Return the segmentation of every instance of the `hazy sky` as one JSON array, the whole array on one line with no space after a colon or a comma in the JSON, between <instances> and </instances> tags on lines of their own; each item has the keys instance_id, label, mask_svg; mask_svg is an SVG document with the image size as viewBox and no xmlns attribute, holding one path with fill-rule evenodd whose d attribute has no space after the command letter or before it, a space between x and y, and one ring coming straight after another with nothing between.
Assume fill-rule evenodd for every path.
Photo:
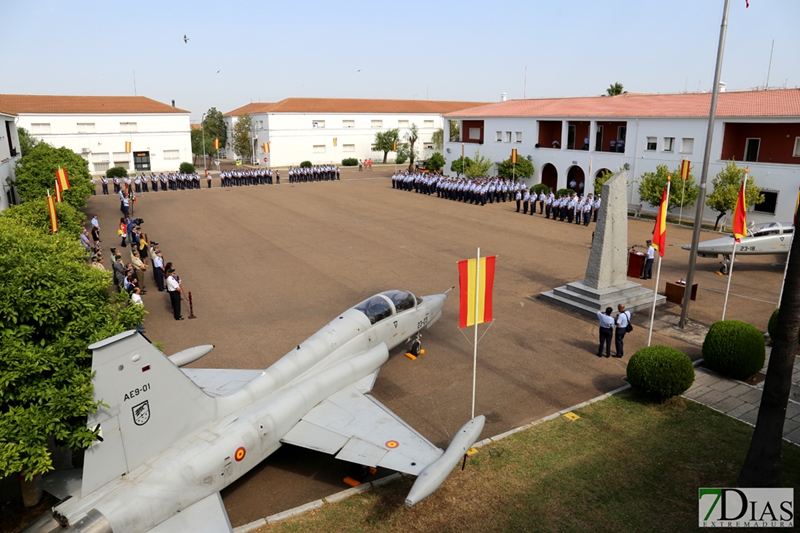
<instances>
[{"instance_id":1,"label":"hazy sky","mask_svg":"<svg viewBox=\"0 0 800 533\"><path fill-rule=\"evenodd\" d=\"M504 91L511 98L598 95L617 80L630 92L672 92L710 90L724 0L517 0L441 2L406 0L401 2L359 1L174 1L0 0L5 62L0 74L0 93L87 95L134 95L134 70L137 93L191 111L194 122L212 105L224 113L252 101L276 101L290 96L497 101ZM773 38L775 45L769 86L800 86L800 0L751 0L747 10L744 0L731 0L722 78L730 90L753 88L765 84Z\"/></svg>"}]
</instances>

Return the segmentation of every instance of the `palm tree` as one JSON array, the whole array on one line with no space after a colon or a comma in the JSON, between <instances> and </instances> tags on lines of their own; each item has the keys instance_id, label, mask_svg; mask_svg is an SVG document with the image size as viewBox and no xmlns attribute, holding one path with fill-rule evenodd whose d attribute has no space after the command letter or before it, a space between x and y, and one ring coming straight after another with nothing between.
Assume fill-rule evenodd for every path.
<instances>
[{"instance_id":1,"label":"palm tree","mask_svg":"<svg viewBox=\"0 0 800 533\"><path fill-rule=\"evenodd\" d=\"M622 94L624 92L624 88L622 84L618 82L613 83L615 84L610 85L608 89L607 90L607 95L610 96L614 96Z\"/></svg>"}]
</instances>

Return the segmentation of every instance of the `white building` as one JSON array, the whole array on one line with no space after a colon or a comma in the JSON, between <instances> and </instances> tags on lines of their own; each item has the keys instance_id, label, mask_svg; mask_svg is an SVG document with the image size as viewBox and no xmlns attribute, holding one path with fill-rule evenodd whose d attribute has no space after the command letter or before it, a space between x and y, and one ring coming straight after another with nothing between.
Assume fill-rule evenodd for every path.
<instances>
[{"instance_id":1,"label":"white building","mask_svg":"<svg viewBox=\"0 0 800 533\"><path fill-rule=\"evenodd\" d=\"M0 197L0 211L1 211L16 203L18 199L13 184L15 178L15 174L14 170L17 162L21 157L20 148L16 125L16 116L9 112L4 111L0 105L0 119L4 124L0 129L0 181L3 193Z\"/></svg>"},{"instance_id":2,"label":"white building","mask_svg":"<svg viewBox=\"0 0 800 533\"><path fill-rule=\"evenodd\" d=\"M308 160L315 164L340 164L344 158L371 159L377 163L383 161L384 153L371 150L377 132L398 128L401 142L413 123L418 127L419 140L415 146L422 160L433 152L432 138L435 131L443 128L443 114L480 105L484 103L417 100L330 99L325 98L289 98L276 103L252 103L224 114L228 129L228 145L225 150L229 158L234 156L232 148L233 128L238 118L246 114L252 117L255 155L260 164L275 166L290 166ZM270 154L264 152L264 142L270 142ZM390 152L386 161L394 161L396 153Z\"/></svg>"},{"instance_id":3,"label":"white building","mask_svg":"<svg viewBox=\"0 0 800 533\"><path fill-rule=\"evenodd\" d=\"M509 158L514 147L534 164L535 172L528 184L544 183L555 190L566 187L573 181L590 189L595 177L607 170L615 171L627 165L629 180L629 204L639 204L637 179L643 172L654 171L659 163L675 170L683 159L691 160L695 182L699 183L704 153L711 93L688 93L684 94L625 94L613 97L592 97L510 100L446 114L445 119L459 122L461 137L445 141L446 171L451 161L460 157L463 145L467 158L479 151L498 163ZM708 193L713 190L712 179L732 159L745 163L766 200L754 208L750 221L792 221L800 182L800 88L762 91L720 92L709 162ZM714 221L716 213L706 208L703 219ZM673 176L673 190L676 195L681 181ZM684 216L694 217L694 211L684 209Z\"/></svg>"},{"instance_id":4,"label":"white building","mask_svg":"<svg viewBox=\"0 0 800 533\"><path fill-rule=\"evenodd\" d=\"M86 158L92 173L104 173L109 167L120 166L130 171L176 171L182 161L192 161L189 112L145 97L131 96L58 96L36 95L0 95L0 108L17 115L17 125L24 128L33 136L56 147L67 147Z\"/></svg>"}]
</instances>

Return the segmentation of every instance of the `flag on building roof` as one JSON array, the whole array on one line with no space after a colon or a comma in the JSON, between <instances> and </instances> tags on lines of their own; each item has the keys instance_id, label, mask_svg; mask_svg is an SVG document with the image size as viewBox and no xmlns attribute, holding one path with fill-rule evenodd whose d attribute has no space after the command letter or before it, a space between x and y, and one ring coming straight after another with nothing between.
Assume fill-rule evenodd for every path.
<instances>
[{"instance_id":1,"label":"flag on building roof","mask_svg":"<svg viewBox=\"0 0 800 533\"><path fill-rule=\"evenodd\" d=\"M60 185L62 191L66 191L66 190L70 189L70 184L66 169L59 167L56 171L56 178Z\"/></svg>"},{"instance_id":2,"label":"flag on building roof","mask_svg":"<svg viewBox=\"0 0 800 533\"><path fill-rule=\"evenodd\" d=\"M219 150L220 148L220 141L217 137L216 139L215 137L213 145L215 150Z\"/></svg>"},{"instance_id":3,"label":"flag on building roof","mask_svg":"<svg viewBox=\"0 0 800 533\"><path fill-rule=\"evenodd\" d=\"M667 214L669 198L669 192L671 181L669 174L668 179L662 194L662 197L658 212L656 219L653 235L652 245L659 253L660 258L664 256L666 245L666 236Z\"/></svg>"},{"instance_id":4,"label":"flag on building roof","mask_svg":"<svg viewBox=\"0 0 800 533\"><path fill-rule=\"evenodd\" d=\"M680 175L681 179L685 181L689 179L688 178L690 173L691 162L688 160L682 160L681 163L680 171Z\"/></svg>"},{"instance_id":5,"label":"flag on building roof","mask_svg":"<svg viewBox=\"0 0 800 533\"><path fill-rule=\"evenodd\" d=\"M53 198L48 191L47 199L48 211L49 216L51 225L51 233L55 233L58 229L58 221L57 216L54 199Z\"/></svg>"},{"instance_id":6,"label":"flag on building roof","mask_svg":"<svg viewBox=\"0 0 800 533\"><path fill-rule=\"evenodd\" d=\"M61 203L63 200L61 188L59 182L59 180L55 180L55 201Z\"/></svg>"},{"instance_id":7,"label":"flag on building roof","mask_svg":"<svg viewBox=\"0 0 800 533\"><path fill-rule=\"evenodd\" d=\"M518 162L518 153L517 149L512 149L511 158L511 163L513 164L517 164Z\"/></svg>"},{"instance_id":8,"label":"flag on building roof","mask_svg":"<svg viewBox=\"0 0 800 533\"><path fill-rule=\"evenodd\" d=\"M458 262L460 291L460 328L476 325L476 307L477 309L477 324L492 321L492 295L496 256L480 257L480 263L475 259L463 260Z\"/></svg>"},{"instance_id":9,"label":"flag on building roof","mask_svg":"<svg viewBox=\"0 0 800 533\"><path fill-rule=\"evenodd\" d=\"M738 197L736 206L734 211L733 224L733 230L735 241L740 243L740 239L747 236L746 207L745 191L747 180L748 168L745 171L745 176Z\"/></svg>"},{"instance_id":10,"label":"flag on building roof","mask_svg":"<svg viewBox=\"0 0 800 533\"><path fill-rule=\"evenodd\" d=\"M263 143L264 152L266 153L270 153L270 148L271 150L270 143L268 142L264 142L266 143Z\"/></svg>"},{"instance_id":11,"label":"flag on building roof","mask_svg":"<svg viewBox=\"0 0 800 533\"><path fill-rule=\"evenodd\" d=\"M333 146L336 147L337 145L337 139L335 136L333 139Z\"/></svg>"},{"instance_id":12,"label":"flag on building roof","mask_svg":"<svg viewBox=\"0 0 800 533\"><path fill-rule=\"evenodd\" d=\"M132 149L132 144L130 141L126 141L125 144L125 153L131 153Z\"/></svg>"}]
</instances>

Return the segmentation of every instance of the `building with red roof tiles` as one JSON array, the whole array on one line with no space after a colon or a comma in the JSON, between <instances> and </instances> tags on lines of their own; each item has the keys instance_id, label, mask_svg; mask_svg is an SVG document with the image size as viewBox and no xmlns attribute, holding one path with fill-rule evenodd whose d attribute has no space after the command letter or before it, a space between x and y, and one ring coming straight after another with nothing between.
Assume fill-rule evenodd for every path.
<instances>
[{"instance_id":1,"label":"building with red roof tiles","mask_svg":"<svg viewBox=\"0 0 800 533\"><path fill-rule=\"evenodd\" d=\"M536 173L526 181L529 185L544 183L555 191L573 185L580 192L591 192L594 179L607 170L629 169L629 204L641 204L634 181L644 172L655 171L657 165L666 164L671 169L678 169L683 159L691 162L693 174L698 182L703 161L711 93L659 94L628 94L606 96L509 100L447 113L445 130L460 132L445 142L446 169L464 151L467 158L479 151L498 163L509 158L513 148L533 163ZM721 92L719 96L709 164L709 193L712 179L732 159L747 166L766 199L755 207L747 219L759 222L792 220L800 181L800 89ZM706 208L703 217L713 222L716 214ZM694 217L692 209L683 209L684 217ZM656 210L645 203L643 210Z\"/></svg>"},{"instance_id":2,"label":"building with red roof tiles","mask_svg":"<svg viewBox=\"0 0 800 533\"><path fill-rule=\"evenodd\" d=\"M2 194L0 197L0 212L11 205L17 203L16 193L13 186L13 182L15 179L15 167L18 161L21 157L20 147L16 124L17 116L12 113L3 111L0 107L0 141L0 183L2 186Z\"/></svg>"},{"instance_id":3,"label":"building with red roof tiles","mask_svg":"<svg viewBox=\"0 0 800 533\"><path fill-rule=\"evenodd\" d=\"M414 100L323 98L288 98L275 103L251 103L223 114L229 127L228 143L225 156L239 158L232 150L232 131L239 117L249 114L253 121L251 133L255 150L254 157L259 164L275 166L298 165L301 161L308 160L315 164L340 164L344 158L383 160L384 153L372 150L375 134L397 128L401 141L413 123L419 128L419 142L415 145L422 160L434 151L433 134L443 127L443 114L485 105L479 102L467 102ZM386 161L395 161L396 152L389 152ZM264 152L264 145L269 142L269 153Z\"/></svg>"},{"instance_id":4,"label":"building with red roof tiles","mask_svg":"<svg viewBox=\"0 0 800 533\"><path fill-rule=\"evenodd\" d=\"M86 158L92 174L103 174L109 167L120 166L131 172L142 171L176 171L182 161L192 161L189 111L142 96L73 96L0 94L0 109L17 114L17 125L26 129L32 136L57 147L67 147Z\"/></svg>"}]
</instances>

